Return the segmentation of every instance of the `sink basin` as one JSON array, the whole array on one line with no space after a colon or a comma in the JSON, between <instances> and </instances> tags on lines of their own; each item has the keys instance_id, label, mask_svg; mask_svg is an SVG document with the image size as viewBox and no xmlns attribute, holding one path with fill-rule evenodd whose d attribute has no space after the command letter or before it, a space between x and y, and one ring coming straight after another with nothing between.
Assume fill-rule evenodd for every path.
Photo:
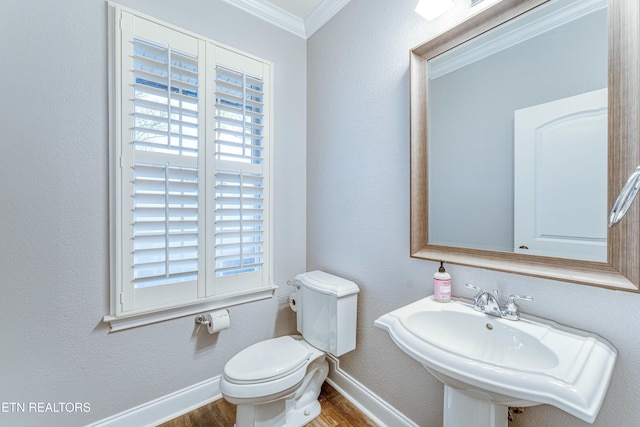
<instances>
[{"instance_id":1,"label":"sink basin","mask_svg":"<svg viewBox=\"0 0 640 427\"><path fill-rule=\"evenodd\" d=\"M562 345L561 343L542 342L551 338L547 328L536 328L524 322L515 328L505 321L496 321L474 311L466 312L454 306L452 310L423 310L410 313L406 318L406 326L418 337L447 351L463 355L472 360L482 361L499 367L516 369L523 368L530 371L550 370L559 366L559 359L556 352L552 351L553 344Z\"/></svg>"},{"instance_id":2,"label":"sink basin","mask_svg":"<svg viewBox=\"0 0 640 427\"><path fill-rule=\"evenodd\" d=\"M459 416L446 411L452 404L446 400L448 394L455 401L486 402L492 418L497 413L504 414L504 420L499 419L486 425L506 426L506 411L508 406L531 406L541 404L553 405L591 424L595 419L605 396L618 354L613 346L597 335L561 325L551 321L524 315L517 321L508 320L475 311L471 304L460 300L444 303L436 302L431 296L383 315L375 321L375 325L386 330L399 348L426 367L434 376L445 383L445 419ZM463 412L471 410L466 402ZM470 422L465 420L460 425Z\"/></svg>"}]
</instances>

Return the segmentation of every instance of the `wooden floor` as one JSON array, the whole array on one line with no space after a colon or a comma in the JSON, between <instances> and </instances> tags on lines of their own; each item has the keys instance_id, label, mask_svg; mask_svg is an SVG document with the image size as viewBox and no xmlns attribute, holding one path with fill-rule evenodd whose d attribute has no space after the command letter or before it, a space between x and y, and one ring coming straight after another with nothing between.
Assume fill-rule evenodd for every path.
<instances>
[{"instance_id":1,"label":"wooden floor","mask_svg":"<svg viewBox=\"0 0 640 427\"><path fill-rule=\"evenodd\" d=\"M357 427L378 426L332 387L324 382L319 399L322 409L321 415L306 426L312 427ZM220 399L161 425L158 427L233 427L235 420L235 405L227 403L224 399Z\"/></svg>"}]
</instances>

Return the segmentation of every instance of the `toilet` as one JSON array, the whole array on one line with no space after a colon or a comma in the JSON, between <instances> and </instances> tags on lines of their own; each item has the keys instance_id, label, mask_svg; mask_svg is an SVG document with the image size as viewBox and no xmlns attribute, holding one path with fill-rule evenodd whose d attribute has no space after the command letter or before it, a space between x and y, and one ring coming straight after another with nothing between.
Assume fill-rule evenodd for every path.
<instances>
[{"instance_id":1,"label":"toilet","mask_svg":"<svg viewBox=\"0 0 640 427\"><path fill-rule=\"evenodd\" d=\"M259 342L239 352L226 363L220 383L220 389L224 399L237 406L236 427L299 427L308 423L320 414L319 396L321 387L328 374L327 353L339 356L356 348L356 315L358 286L351 281L320 271L312 271L296 276L294 284L297 289L295 297L297 317L297 329L301 336L284 336Z\"/></svg>"}]
</instances>

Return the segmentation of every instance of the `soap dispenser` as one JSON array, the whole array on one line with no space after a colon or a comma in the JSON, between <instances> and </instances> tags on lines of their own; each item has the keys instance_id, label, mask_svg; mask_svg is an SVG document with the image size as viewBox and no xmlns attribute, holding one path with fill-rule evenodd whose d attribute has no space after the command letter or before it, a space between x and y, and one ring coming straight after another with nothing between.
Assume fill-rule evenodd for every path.
<instances>
[{"instance_id":1,"label":"soap dispenser","mask_svg":"<svg viewBox=\"0 0 640 427\"><path fill-rule=\"evenodd\" d=\"M439 302L443 302L447 303L451 301L451 278L450 274L446 272L442 261L440 261L440 266L438 270L434 275L434 299Z\"/></svg>"}]
</instances>

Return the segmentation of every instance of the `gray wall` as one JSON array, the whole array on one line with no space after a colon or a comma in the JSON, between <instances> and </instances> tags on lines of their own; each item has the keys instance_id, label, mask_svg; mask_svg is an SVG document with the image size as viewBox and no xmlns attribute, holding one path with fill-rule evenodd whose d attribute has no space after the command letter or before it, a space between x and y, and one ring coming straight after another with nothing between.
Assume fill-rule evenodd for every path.
<instances>
[{"instance_id":1,"label":"gray wall","mask_svg":"<svg viewBox=\"0 0 640 427\"><path fill-rule=\"evenodd\" d=\"M109 309L108 99L107 94L107 3L102 0L4 0L0 17L0 94L0 137L2 141L0 172L0 402L89 402L91 411L85 414L0 414L0 425L77 426L96 421L221 374L225 362L242 348L263 339L296 331L292 312L276 298L230 308L232 326L215 337L195 328L192 316L110 334L102 319ZM275 63L275 280L280 295L290 292L285 281L305 270L306 41L242 12L220 0L124 0L120 3Z\"/></svg>"},{"instance_id":2,"label":"gray wall","mask_svg":"<svg viewBox=\"0 0 640 427\"><path fill-rule=\"evenodd\" d=\"M442 385L417 363L400 351L385 332L374 327L374 320L386 312L431 294L436 263L409 258L409 50L468 15L468 1L456 1L457 9L430 23L414 13L415 0L351 0L340 13L308 41L308 202L307 269L322 268L356 281L360 286L357 349L341 358L340 366L368 388L386 400L421 426L442 426ZM523 311L597 333L610 340L620 353L610 388L602 409L594 425L604 427L632 425L638 421L636 406L640 398L640 371L636 367L640 353L640 340L634 331L640 320L640 295L450 265L447 270L453 275L453 295L471 297L473 293L464 287L465 281L504 293L531 294L536 300L522 304ZM540 406L528 409L512 427L576 427L589 425L553 407Z\"/></svg>"}]
</instances>

